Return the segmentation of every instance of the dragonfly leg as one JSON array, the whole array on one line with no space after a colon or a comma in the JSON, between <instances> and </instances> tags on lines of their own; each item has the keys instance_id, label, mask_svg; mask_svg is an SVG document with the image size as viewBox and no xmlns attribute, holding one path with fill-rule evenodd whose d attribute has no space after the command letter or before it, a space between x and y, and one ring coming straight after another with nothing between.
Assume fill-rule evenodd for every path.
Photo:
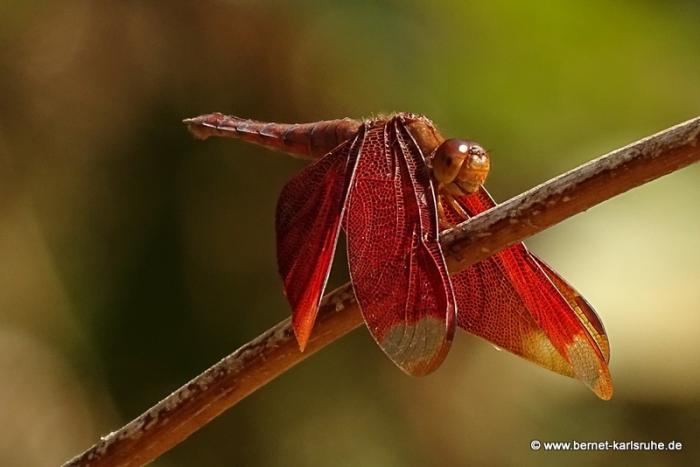
<instances>
[{"instance_id":1,"label":"dragonfly leg","mask_svg":"<svg viewBox=\"0 0 700 467\"><path fill-rule=\"evenodd\" d=\"M445 230L454 227L455 224L449 221L447 215L446 217L445 208L442 202L446 199L444 195L439 195L437 205L438 217L439 225L441 230Z\"/></svg>"},{"instance_id":2,"label":"dragonfly leg","mask_svg":"<svg viewBox=\"0 0 700 467\"><path fill-rule=\"evenodd\" d=\"M449 205L457 214L457 215L466 220L471 216L467 213L464 209L456 200L453 195L446 195L444 198L446 199Z\"/></svg>"}]
</instances>

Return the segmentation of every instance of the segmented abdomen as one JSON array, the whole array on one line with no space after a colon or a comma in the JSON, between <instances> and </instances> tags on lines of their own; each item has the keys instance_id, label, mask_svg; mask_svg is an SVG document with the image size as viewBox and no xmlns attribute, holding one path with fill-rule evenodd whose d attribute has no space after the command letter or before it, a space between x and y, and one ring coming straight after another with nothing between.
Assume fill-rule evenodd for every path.
<instances>
[{"instance_id":1,"label":"segmented abdomen","mask_svg":"<svg viewBox=\"0 0 700 467\"><path fill-rule=\"evenodd\" d=\"M183 121L197 138L205 139L211 136L219 136L239 139L302 158L317 159L354 135L362 123L349 118L302 124L289 124L271 123L245 119L233 116L227 116L220 113L213 113L189 119Z\"/></svg>"}]
</instances>

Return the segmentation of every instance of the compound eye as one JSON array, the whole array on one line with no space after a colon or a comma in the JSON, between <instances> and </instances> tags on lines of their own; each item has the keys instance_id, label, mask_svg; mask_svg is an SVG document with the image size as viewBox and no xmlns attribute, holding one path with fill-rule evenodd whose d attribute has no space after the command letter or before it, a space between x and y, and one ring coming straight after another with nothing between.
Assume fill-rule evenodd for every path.
<instances>
[{"instance_id":1,"label":"compound eye","mask_svg":"<svg viewBox=\"0 0 700 467\"><path fill-rule=\"evenodd\" d=\"M444 184L452 183L456 178L458 173L466 158L468 157L469 146L466 141L457 139L448 139L439 146L436 151L432 161L434 175L437 180Z\"/></svg>"},{"instance_id":2,"label":"compound eye","mask_svg":"<svg viewBox=\"0 0 700 467\"><path fill-rule=\"evenodd\" d=\"M434 176L439 183L459 194L476 192L486 179L490 166L489 154L478 144L472 141L459 139L449 139L442 143L436 151L432 163Z\"/></svg>"}]
</instances>

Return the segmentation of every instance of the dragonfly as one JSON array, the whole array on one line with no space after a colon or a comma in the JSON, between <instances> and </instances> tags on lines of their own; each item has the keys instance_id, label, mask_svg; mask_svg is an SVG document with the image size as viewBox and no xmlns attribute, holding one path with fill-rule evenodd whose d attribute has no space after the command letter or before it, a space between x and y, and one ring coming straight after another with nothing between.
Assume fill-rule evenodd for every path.
<instances>
[{"instance_id":1,"label":"dragonfly","mask_svg":"<svg viewBox=\"0 0 700 467\"><path fill-rule=\"evenodd\" d=\"M350 276L354 294L371 335L387 356L406 373L420 377L438 368L447 354L457 327L552 371L581 380L601 399L611 399L612 383L608 366L610 351L605 328L592 306L564 279L520 242L450 276L439 241L440 232L495 206L495 202L483 186L490 168L490 155L481 145L468 139L444 138L430 119L419 114L401 113L361 120L347 118L300 124L269 123L215 113L183 120L197 139L215 136L235 138L312 161L283 187L276 208L277 264L292 311L292 326L301 351L309 341L341 231L345 234Z\"/></svg>"}]
</instances>

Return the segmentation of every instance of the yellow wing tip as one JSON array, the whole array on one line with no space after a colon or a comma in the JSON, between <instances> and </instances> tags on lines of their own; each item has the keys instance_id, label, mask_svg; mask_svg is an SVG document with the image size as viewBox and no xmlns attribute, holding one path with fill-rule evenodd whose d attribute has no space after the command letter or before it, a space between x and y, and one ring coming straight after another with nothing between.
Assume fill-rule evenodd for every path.
<instances>
[{"instance_id":1,"label":"yellow wing tip","mask_svg":"<svg viewBox=\"0 0 700 467\"><path fill-rule=\"evenodd\" d=\"M593 392L601 399L606 401L611 399L613 395L613 386L608 381L608 384L598 384L592 388Z\"/></svg>"},{"instance_id":2,"label":"yellow wing tip","mask_svg":"<svg viewBox=\"0 0 700 467\"><path fill-rule=\"evenodd\" d=\"M601 400L610 400L613 394L613 390L612 379L607 364L585 338L581 336L576 336L571 344L566 345L566 350L568 359L572 366L575 377L584 382Z\"/></svg>"},{"instance_id":3,"label":"yellow wing tip","mask_svg":"<svg viewBox=\"0 0 700 467\"><path fill-rule=\"evenodd\" d=\"M380 338L373 336L383 351L402 371L411 376L418 377L424 376L433 372L442 364L450 348L451 340L449 325L444 321L431 316L427 316L412 324L402 323L391 328L385 335Z\"/></svg>"},{"instance_id":4,"label":"yellow wing tip","mask_svg":"<svg viewBox=\"0 0 700 467\"><path fill-rule=\"evenodd\" d=\"M586 383L599 398L603 400L610 400L613 395L613 388L612 379L607 365L601 364L601 368L600 366L598 377L591 381Z\"/></svg>"}]
</instances>

